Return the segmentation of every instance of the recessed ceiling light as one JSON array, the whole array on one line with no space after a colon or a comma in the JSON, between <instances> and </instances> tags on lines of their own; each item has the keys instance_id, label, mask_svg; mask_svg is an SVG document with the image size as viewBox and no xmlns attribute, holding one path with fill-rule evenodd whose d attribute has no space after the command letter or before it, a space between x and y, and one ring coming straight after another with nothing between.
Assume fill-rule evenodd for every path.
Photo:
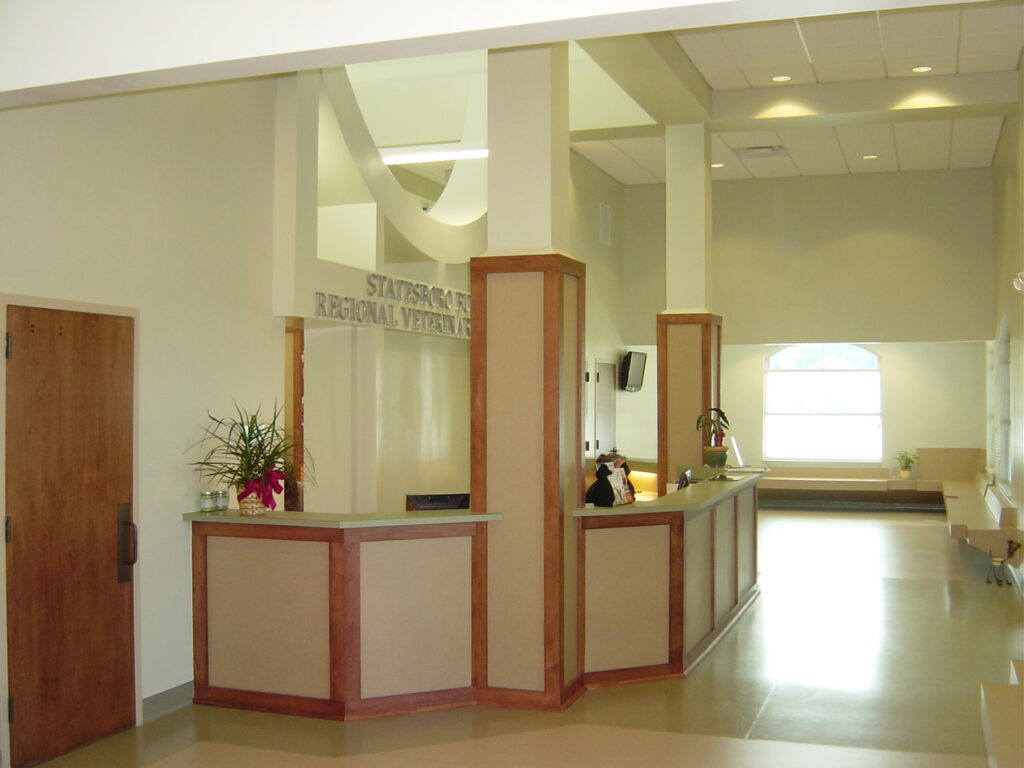
<instances>
[{"instance_id":1,"label":"recessed ceiling light","mask_svg":"<svg viewBox=\"0 0 1024 768\"><path fill-rule=\"evenodd\" d=\"M776 75L771 78L773 82L782 83L791 81L792 77L788 75Z\"/></svg>"},{"instance_id":2,"label":"recessed ceiling light","mask_svg":"<svg viewBox=\"0 0 1024 768\"><path fill-rule=\"evenodd\" d=\"M924 73L932 71L933 67L926 65L917 66L913 67L911 71L915 73Z\"/></svg>"},{"instance_id":3,"label":"recessed ceiling light","mask_svg":"<svg viewBox=\"0 0 1024 768\"><path fill-rule=\"evenodd\" d=\"M863 155L863 159L866 160L874 160L879 158L879 156L874 154L870 154L866 155Z\"/></svg>"},{"instance_id":4,"label":"recessed ceiling light","mask_svg":"<svg viewBox=\"0 0 1024 768\"><path fill-rule=\"evenodd\" d=\"M712 168L720 168L724 167L724 163L713 163L709 166Z\"/></svg>"}]
</instances>

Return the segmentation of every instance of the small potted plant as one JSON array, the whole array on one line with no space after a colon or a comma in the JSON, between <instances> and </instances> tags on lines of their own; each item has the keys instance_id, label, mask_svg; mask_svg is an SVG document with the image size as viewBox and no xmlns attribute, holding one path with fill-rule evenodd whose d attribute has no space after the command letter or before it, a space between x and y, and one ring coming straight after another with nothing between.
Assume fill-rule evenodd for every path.
<instances>
[{"instance_id":1,"label":"small potted plant","mask_svg":"<svg viewBox=\"0 0 1024 768\"><path fill-rule=\"evenodd\" d=\"M294 466L292 460L295 445L282 426L277 425L282 410L276 406L269 422L262 420L259 407L252 414L235 404L236 414L221 418L208 413L210 421L197 445L210 446L202 459L191 464L202 476L220 481L236 490L242 515L259 515L276 508L274 494L283 492L283 481L294 479Z\"/></svg>"},{"instance_id":2,"label":"small potted plant","mask_svg":"<svg viewBox=\"0 0 1024 768\"><path fill-rule=\"evenodd\" d=\"M702 433L704 446L703 451L705 465L712 467L725 467L729 447L723 445L726 431L729 427L729 421L724 411L718 408L710 408L698 416L696 422L696 429Z\"/></svg>"},{"instance_id":3,"label":"small potted plant","mask_svg":"<svg viewBox=\"0 0 1024 768\"><path fill-rule=\"evenodd\" d=\"M902 450L897 454L897 459L900 469L900 477L903 479L909 479L914 465L918 459L915 452L906 450Z\"/></svg>"}]
</instances>

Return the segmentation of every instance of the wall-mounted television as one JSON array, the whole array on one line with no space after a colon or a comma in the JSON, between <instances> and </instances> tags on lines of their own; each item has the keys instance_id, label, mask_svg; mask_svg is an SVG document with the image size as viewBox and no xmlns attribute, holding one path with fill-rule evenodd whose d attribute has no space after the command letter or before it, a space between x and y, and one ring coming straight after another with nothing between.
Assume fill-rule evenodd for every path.
<instances>
[{"instance_id":1,"label":"wall-mounted television","mask_svg":"<svg viewBox=\"0 0 1024 768\"><path fill-rule=\"evenodd\" d=\"M643 352L631 351L626 353L621 362L619 374L619 384L621 389L632 392L638 391L642 388L647 354Z\"/></svg>"}]
</instances>

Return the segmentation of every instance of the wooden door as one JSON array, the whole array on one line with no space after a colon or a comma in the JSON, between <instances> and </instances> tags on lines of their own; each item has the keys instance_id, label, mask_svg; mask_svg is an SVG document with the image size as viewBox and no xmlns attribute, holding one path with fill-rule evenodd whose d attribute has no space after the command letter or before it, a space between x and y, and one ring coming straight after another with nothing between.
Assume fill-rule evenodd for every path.
<instances>
[{"instance_id":1,"label":"wooden door","mask_svg":"<svg viewBox=\"0 0 1024 768\"><path fill-rule=\"evenodd\" d=\"M617 386L616 367L614 363L598 361L596 365L595 406L595 446L597 455L612 451L616 446L616 390Z\"/></svg>"},{"instance_id":2,"label":"wooden door","mask_svg":"<svg viewBox=\"0 0 1024 768\"><path fill-rule=\"evenodd\" d=\"M8 310L9 353L6 381L6 506L10 535L7 551L8 654L12 763L14 767L33 764L134 724L135 711L131 568L137 543L129 517L132 496L133 318L10 306Z\"/></svg>"}]
</instances>

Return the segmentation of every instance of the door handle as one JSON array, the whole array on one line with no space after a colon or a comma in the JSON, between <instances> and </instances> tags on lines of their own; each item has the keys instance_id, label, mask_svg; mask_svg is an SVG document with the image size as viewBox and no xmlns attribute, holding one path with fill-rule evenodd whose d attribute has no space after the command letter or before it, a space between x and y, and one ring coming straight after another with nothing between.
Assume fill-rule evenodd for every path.
<instances>
[{"instance_id":1,"label":"door handle","mask_svg":"<svg viewBox=\"0 0 1024 768\"><path fill-rule=\"evenodd\" d=\"M132 506L130 502L118 504L117 515L118 530L117 535L118 546L117 561L117 578L119 584L132 581L132 568L138 561L138 530L136 525L132 520Z\"/></svg>"}]
</instances>

